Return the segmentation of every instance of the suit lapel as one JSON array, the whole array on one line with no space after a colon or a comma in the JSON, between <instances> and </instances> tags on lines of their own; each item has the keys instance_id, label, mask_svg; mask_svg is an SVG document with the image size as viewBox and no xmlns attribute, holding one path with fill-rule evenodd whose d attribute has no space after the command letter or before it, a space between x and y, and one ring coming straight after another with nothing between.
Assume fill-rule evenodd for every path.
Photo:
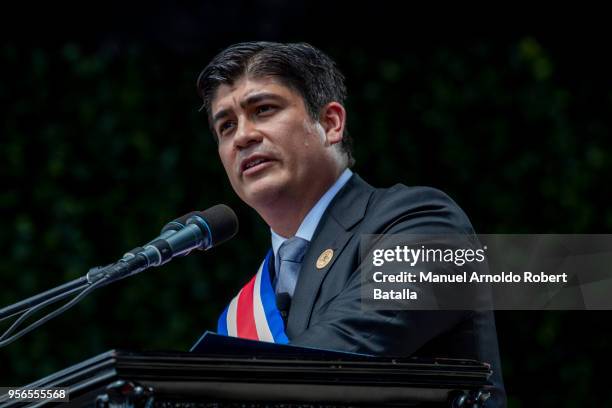
<instances>
[{"instance_id":1,"label":"suit lapel","mask_svg":"<svg viewBox=\"0 0 612 408\"><path fill-rule=\"evenodd\" d=\"M338 193L325 212L318 225L308 250L304 258L293 298L286 331L289 338L299 335L307 328L315 301L323 280L341 254L349 240L355 234L350 230L363 219L369 199L374 189L355 174ZM327 265L320 269L316 267L317 260L322 253L329 249L333 250L333 256Z\"/></svg>"}]
</instances>

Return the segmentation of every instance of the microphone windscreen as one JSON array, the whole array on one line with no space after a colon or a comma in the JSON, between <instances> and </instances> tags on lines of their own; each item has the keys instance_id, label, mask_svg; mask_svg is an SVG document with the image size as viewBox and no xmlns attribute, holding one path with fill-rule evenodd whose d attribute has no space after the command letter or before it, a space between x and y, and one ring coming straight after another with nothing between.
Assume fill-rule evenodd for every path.
<instances>
[{"instance_id":1,"label":"microphone windscreen","mask_svg":"<svg viewBox=\"0 0 612 408\"><path fill-rule=\"evenodd\" d=\"M287 313L289 312L291 305L291 296L287 293L282 292L284 293L278 293L276 296L276 302L277 308L282 314L283 312Z\"/></svg>"},{"instance_id":2,"label":"microphone windscreen","mask_svg":"<svg viewBox=\"0 0 612 408\"><path fill-rule=\"evenodd\" d=\"M238 231L238 219L234 211L226 205L222 204L218 204L198 214L206 221L210 228L212 241L211 246L216 246L232 238Z\"/></svg>"},{"instance_id":3,"label":"microphone windscreen","mask_svg":"<svg viewBox=\"0 0 612 408\"><path fill-rule=\"evenodd\" d=\"M161 233L165 233L165 232L170 230L175 231L179 230L185 227L186 224L188 219L193 216L199 214L199 212L197 211L192 211L168 223L162 228Z\"/></svg>"}]
</instances>

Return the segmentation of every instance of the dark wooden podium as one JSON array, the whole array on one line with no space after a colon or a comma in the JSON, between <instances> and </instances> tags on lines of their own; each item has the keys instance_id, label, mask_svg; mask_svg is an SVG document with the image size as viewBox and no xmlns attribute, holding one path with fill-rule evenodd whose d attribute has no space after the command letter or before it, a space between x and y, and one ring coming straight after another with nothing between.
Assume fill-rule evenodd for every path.
<instances>
[{"instance_id":1,"label":"dark wooden podium","mask_svg":"<svg viewBox=\"0 0 612 408\"><path fill-rule=\"evenodd\" d=\"M488 381L491 371L487 364L469 360L434 359L336 358L332 360L284 358L205 355L190 353L139 353L112 350L56 373L29 385L25 388L68 387L70 403L0 401L1 407L46 406L153 407L243 407L412 407L480 407L489 394L490 385Z\"/></svg>"}]
</instances>

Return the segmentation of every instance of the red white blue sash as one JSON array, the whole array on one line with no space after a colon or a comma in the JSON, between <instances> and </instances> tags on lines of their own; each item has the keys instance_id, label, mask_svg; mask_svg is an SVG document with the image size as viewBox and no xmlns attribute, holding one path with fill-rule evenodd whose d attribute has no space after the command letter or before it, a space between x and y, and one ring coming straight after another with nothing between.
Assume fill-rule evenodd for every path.
<instances>
[{"instance_id":1,"label":"red white blue sash","mask_svg":"<svg viewBox=\"0 0 612 408\"><path fill-rule=\"evenodd\" d=\"M276 298L270 276L270 263L274 260L272 250L269 250L257 273L241 290L232 300L218 320L218 334L269 342L285 344L289 342L285 332L284 322L276 305Z\"/></svg>"}]
</instances>

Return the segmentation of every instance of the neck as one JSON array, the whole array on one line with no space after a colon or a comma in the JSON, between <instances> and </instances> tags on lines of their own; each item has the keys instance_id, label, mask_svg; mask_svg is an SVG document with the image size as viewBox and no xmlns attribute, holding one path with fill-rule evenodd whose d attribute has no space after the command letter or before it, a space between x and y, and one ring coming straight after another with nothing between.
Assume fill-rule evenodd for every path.
<instances>
[{"instance_id":1,"label":"neck","mask_svg":"<svg viewBox=\"0 0 612 408\"><path fill-rule=\"evenodd\" d=\"M309 191L298 196L291 196L279 197L271 203L256 210L269 227L278 234L286 238L294 236L308 213L337 180L342 172L342 170L340 170L324 181L320 183L317 189L314 188Z\"/></svg>"},{"instance_id":2,"label":"neck","mask_svg":"<svg viewBox=\"0 0 612 408\"><path fill-rule=\"evenodd\" d=\"M289 238L295 235L302 222L312 207L316 204L316 199L315 201L302 202L299 208L291 204L285 205L277 205L271 212L261 211L258 213L270 227L273 230L278 234L285 238Z\"/></svg>"}]
</instances>

